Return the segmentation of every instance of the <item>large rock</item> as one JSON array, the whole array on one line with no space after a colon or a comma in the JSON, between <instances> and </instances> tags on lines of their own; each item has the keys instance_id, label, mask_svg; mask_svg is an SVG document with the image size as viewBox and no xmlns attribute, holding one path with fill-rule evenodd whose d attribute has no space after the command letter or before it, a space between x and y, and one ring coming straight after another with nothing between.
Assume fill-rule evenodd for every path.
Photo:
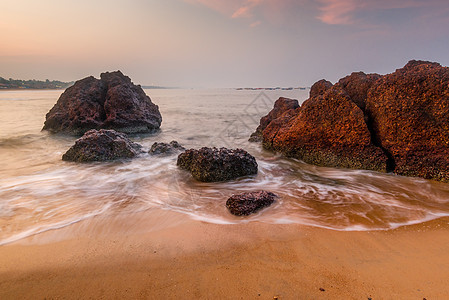
<instances>
[{"instance_id":1,"label":"large rock","mask_svg":"<svg viewBox=\"0 0 449 300\"><path fill-rule=\"evenodd\" d=\"M304 102L300 109L297 109L297 114L293 116L286 114L271 122L263 132L263 146L268 149L282 152L288 156L300 159L308 163L322 166L386 171L388 158L381 149L373 144L370 132L366 124L363 111L355 104L341 87L336 85L322 93Z\"/></svg>"},{"instance_id":2,"label":"large rock","mask_svg":"<svg viewBox=\"0 0 449 300\"><path fill-rule=\"evenodd\" d=\"M197 150L191 149L186 151L178 156L177 165L181 168L189 171L195 179L204 182L213 182L231 180L243 176L252 175L257 174L258 166L255 158L243 149L211 148L204 147Z\"/></svg>"},{"instance_id":3,"label":"large rock","mask_svg":"<svg viewBox=\"0 0 449 300\"><path fill-rule=\"evenodd\" d=\"M123 75L120 71L101 73L101 79L96 79L91 76L78 81L61 95L54 107L47 113L45 123L43 129L56 133L60 132L69 134L80 135L91 129L112 129L127 133L140 133L151 132L159 128L162 121L162 118L157 105L153 104L150 99L145 93L140 86L134 85L129 77Z\"/></svg>"},{"instance_id":4,"label":"large rock","mask_svg":"<svg viewBox=\"0 0 449 300\"><path fill-rule=\"evenodd\" d=\"M62 157L63 160L68 161L81 162L104 161L127 158L132 158L139 154L141 147L140 145L129 140L125 134L117 132L113 130L105 130L91 130L87 132L80 138L74 144Z\"/></svg>"},{"instance_id":5,"label":"large rock","mask_svg":"<svg viewBox=\"0 0 449 300\"><path fill-rule=\"evenodd\" d=\"M156 142L152 145L149 151L149 154L154 155L170 155L181 152L185 151L186 149L176 141L171 141L170 143Z\"/></svg>"},{"instance_id":6,"label":"large rock","mask_svg":"<svg viewBox=\"0 0 449 300\"><path fill-rule=\"evenodd\" d=\"M262 134L263 130L267 127L270 122L287 112L293 113L295 109L299 108L299 104L297 100L281 97L274 103L274 107L269 113L269 114L261 118L260 123L255 132L250 137L249 141L254 142L258 142L262 141Z\"/></svg>"},{"instance_id":7,"label":"large rock","mask_svg":"<svg viewBox=\"0 0 449 300\"><path fill-rule=\"evenodd\" d=\"M287 112L272 120L263 131L263 147L274 150L316 165L384 171L392 171L398 175L416 176L449 182L449 69L437 63L418 61L410 61L406 66L389 75L366 74L357 72L343 78L332 87L329 82L321 80L312 87L309 99L292 112Z\"/></svg>"},{"instance_id":8,"label":"large rock","mask_svg":"<svg viewBox=\"0 0 449 300\"><path fill-rule=\"evenodd\" d=\"M275 200L278 196L272 192L262 191L255 192L249 192L233 195L226 201L226 206L231 213L237 216L244 216L249 215L258 211L265 207L270 206Z\"/></svg>"},{"instance_id":9,"label":"large rock","mask_svg":"<svg viewBox=\"0 0 449 300\"><path fill-rule=\"evenodd\" d=\"M401 175L421 177L438 180L449 181L449 68L443 67L437 63L418 61L410 61L405 67L383 77L373 85L369 92L366 108L367 114L372 121L372 127L373 133L384 149L389 152L394 161L394 172Z\"/></svg>"}]
</instances>

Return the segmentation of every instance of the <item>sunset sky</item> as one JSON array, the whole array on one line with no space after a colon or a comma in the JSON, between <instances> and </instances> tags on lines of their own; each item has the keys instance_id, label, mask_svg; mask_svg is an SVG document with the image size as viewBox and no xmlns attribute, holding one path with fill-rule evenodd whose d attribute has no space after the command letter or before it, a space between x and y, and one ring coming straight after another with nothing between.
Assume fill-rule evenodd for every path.
<instances>
[{"instance_id":1,"label":"sunset sky","mask_svg":"<svg viewBox=\"0 0 449 300\"><path fill-rule=\"evenodd\" d=\"M401 67L410 59L432 60L449 67L449 2L444 0L213 0L29 0L2 0L0 4L0 76L6 78L75 80L91 75L98 77L100 72L120 69L137 83L173 86L198 87L283 86L308 86L322 78L334 81L354 71L374 72L384 74Z\"/></svg>"}]
</instances>

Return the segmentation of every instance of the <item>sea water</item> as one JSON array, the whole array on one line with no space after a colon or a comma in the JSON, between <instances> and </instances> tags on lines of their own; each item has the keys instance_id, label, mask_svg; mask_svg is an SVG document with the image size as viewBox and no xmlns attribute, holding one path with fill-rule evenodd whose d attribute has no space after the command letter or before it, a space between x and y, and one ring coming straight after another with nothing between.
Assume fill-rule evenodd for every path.
<instances>
[{"instance_id":1,"label":"sea water","mask_svg":"<svg viewBox=\"0 0 449 300\"><path fill-rule=\"evenodd\" d=\"M149 149L154 142L169 142L175 139L187 148L199 148L205 146L243 148L256 157L259 167L258 175L220 183L203 183L195 181L187 172L176 167L176 155L164 157L143 154L133 160L82 164L62 161L61 157L74 143L76 137L50 134L41 130L47 113L63 91L58 90L40 91L0 91L0 245L48 230L62 227L97 216L104 216L158 209L175 211L206 222L224 224L258 221L268 223L294 223L340 230L383 230L426 221L449 215L449 184L370 171L318 167L263 150L260 144L248 142L248 137L257 127L260 117L268 113L279 96L297 99L302 103L308 96L308 90L276 90L272 91L223 89L161 89L145 91L158 106L163 117L161 130L155 134L135 135L130 138ZM231 194L262 189L271 191L281 196L273 206L247 217L235 217L227 211L225 204Z\"/></svg>"}]
</instances>

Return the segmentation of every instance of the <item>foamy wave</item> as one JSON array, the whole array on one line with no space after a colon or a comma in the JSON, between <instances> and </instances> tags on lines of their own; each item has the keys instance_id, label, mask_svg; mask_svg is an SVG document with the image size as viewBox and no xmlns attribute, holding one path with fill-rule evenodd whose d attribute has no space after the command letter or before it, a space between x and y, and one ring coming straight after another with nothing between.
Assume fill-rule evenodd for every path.
<instances>
[{"instance_id":1,"label":"foamy wave","mask_svg":"<svg viewBox=\"0 0 449 300\"><path fill-rule=\"evenodd\" d=\"M48 134L40 131L45 113L53 106L58 94L53 93L53 99L37 92L17 93L28 100L17 106L17 102L3 99L1 111L14 111L23 118L2 119L4 125L0 142L0 154L2 161L0 168L0 244L9 243L28 236L63 227L99 215L130 213L153 208L179 212L201 221L218 224L235 224L255 221L276 224L294 223L336 230L354 231L367 230L384 230L427 221L449 215L449 185L417 178L410 178L368 171L345 170L312 166L300 161L285 158L263 150L259 144L247 142L249 132L256 128L261 114L267 113L248 107L257 96L257 92L222 90L192 91L187 90L152 90L152 100L159 105L164 118L162 129L158 134L130 136L148 149L153 142L176 140L186 147L216 146L239 147L246 149L257 158L259 169L257 176L251 176L227 182L201 183L193 180L189 173L176 167L176 156L156 157L144 154L132 160L103 163L81 164L62 162L61 155L75 142L75 137ZM232 194L260 189L269 190L279 195L280 199L270 207L248 217L235 217L226 210L225 202ZM306 99L306 94L296 95L292 90L291 98ZM287 95L268 92L274 98ZM33 103L42 97L46 99Z\"/></svg>"}]
</instances>

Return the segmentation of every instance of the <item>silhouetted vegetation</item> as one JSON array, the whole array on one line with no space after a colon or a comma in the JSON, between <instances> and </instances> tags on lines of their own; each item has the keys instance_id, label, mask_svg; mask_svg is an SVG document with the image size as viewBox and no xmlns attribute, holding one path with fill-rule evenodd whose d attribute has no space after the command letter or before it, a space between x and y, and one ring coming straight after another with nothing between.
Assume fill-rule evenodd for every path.
<instances>
[{"instance_id":1,"label":"silhouetted vegetation","mask_svg":"<svg viewBox=\"0 0 449 300\"><path fill-rule=\"evenodd\" d=\"M64 89L74 84L74 82L51 81L47 79L46 81L30 80L19 80L10 78L6 79L0 77L0 90L3 89Z\"/></svg>"}]
</instances>

